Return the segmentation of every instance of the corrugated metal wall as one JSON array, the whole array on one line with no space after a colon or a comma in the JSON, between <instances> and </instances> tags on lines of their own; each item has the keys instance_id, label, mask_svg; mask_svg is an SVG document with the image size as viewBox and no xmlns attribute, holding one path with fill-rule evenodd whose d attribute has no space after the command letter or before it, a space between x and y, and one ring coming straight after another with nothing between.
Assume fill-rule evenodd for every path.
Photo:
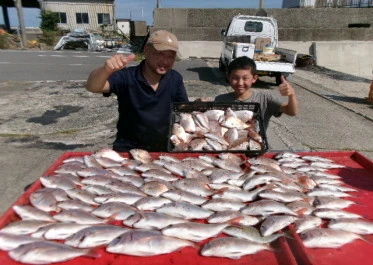
<instances>
[{"instance_id":1,"label":"corrugated metal wall","mask_svg":"<svg viewBox=\"0 0 373 265\"><path fill-rule=\"evenodd\" d=\"M94 1L86 1L79 1L79 3L66 1L44 1L42 7L45 10L49 10L55 12L61 12L66 13L67 23L65 24L57 24L62 29L71 30L75 29L94 30L92 31L100 30L100 24L98 24L98 13L105 13L110 14L110 20L112 25L109 29L114 29L115 22L114 11L114 7L112 3L107 3L112 1L104 1L100 0ZM89 20L89 24L77 24L76 17L76 13L88 13Z\"/></svg>"}]
</instances>

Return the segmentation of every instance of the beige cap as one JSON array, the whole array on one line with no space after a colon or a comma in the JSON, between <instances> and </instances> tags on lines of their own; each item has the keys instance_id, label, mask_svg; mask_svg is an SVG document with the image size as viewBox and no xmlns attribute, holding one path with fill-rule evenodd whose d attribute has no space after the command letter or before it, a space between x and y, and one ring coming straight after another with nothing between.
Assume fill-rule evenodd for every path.
<instances>
[{"instance_id":1,"label":"beige cap","mask_svg":"<svg viewBox=\"0 0 373 265\"><path fill-rule=\"evenodd\" d=\"M175 35L165 30L157 30L150 35L148 39L147 44L152 44L155 49L159 51L171 50L172 51L178 52L179 44L178 46L178 41Z\"/></svg>"}]
</instances>

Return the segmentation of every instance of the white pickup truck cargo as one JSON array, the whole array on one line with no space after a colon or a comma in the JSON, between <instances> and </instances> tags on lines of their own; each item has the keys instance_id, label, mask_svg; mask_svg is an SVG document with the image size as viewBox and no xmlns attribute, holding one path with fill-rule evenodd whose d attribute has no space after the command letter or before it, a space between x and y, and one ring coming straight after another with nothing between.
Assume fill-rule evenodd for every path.
<instances>
[{"instance_id":1,"label":"white pickup truck cargo","mask_svg":"<svg viewBox=\"0 0 373 265\"><path fill-rule=\"evenodd\" d=\"M234 59L241 56L247 56L253 59L256 63L258 74L263 75L274 76L276 79L276 84L281 84L281 75L286 77L295 72L295 64L297 55L296 51L278 47L278 31L277 22L274 18L268 17L241 15L238 15L233 17L226 30L222 30L221 35L224 37L222 50L219 62L219 69L224 71L229 63Z\"/></svg>"}]
</instances>

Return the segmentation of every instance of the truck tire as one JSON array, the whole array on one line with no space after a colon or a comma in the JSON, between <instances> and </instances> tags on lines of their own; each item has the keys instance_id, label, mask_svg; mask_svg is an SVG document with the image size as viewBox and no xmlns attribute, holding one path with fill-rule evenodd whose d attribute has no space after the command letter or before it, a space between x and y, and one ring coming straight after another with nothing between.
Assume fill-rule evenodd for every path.
<instances>
[{"instance_id":1,"label":"truck tire","mask_svg":"<svg viewBox=\"0 0 373 265\"><path fill-rule=\"evenodd\" d=\"M219 70L221 71L225 71L226 69L226 68L223 62L223 60L220 56L219 63Z\"/></svg>"}]
</instances>

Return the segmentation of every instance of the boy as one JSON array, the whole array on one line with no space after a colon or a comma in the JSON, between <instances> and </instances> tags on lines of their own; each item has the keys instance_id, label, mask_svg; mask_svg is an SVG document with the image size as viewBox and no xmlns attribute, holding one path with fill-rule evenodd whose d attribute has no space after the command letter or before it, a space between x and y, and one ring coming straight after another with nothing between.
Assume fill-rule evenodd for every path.
<instances>
[{"instance_id":1,"label":"boy","mask_svg":"<svg viewBox=\"0 0 373 265\"><path fill-rule=\"evenodd\" d=\"M285 78L281 76L282 82L279 87L280 95L289 97L287 103L281 103L279 99L274 98L271 94L254 90L250 87L257 81L258 77L256 73L256 65L253 60L245 56L239 57L232 61L227 68L227 77L234 92L218 95L215 99L216 102L228 102L232 101L245 102L255 102L260 103L262 116L265 130L266 131L268 127L269 121L272 116L277 117L284 113L290 116L295 116L298 111L298 104L294 89L285 79Z\"/></svg>"}]
</instances>

